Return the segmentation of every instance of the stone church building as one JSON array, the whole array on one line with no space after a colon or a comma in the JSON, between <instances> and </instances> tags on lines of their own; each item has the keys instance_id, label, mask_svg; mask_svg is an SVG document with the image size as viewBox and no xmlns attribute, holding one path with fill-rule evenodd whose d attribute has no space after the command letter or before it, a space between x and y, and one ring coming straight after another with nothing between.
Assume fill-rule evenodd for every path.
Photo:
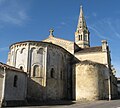
<instances>
[{"instance_id":1,"label":"stone church building","mask_svg":"<svg viewBox=\"0 0 120 108\"><path fill-rule=\"evenodd\" d=\"M111 64L111 60L109 48L106 40L102 40L102 45L93 47L90 46L90 33L87 26L84 16L82 6L80 9L80 15L79 15L77 28L75 34L75 42L58 38L53 35L53 29L50 30L50 34L48 38L42 41L25 41L19 42L12 44L9 48L10 50L8 56L7 64L0 63L0 84L1 82L0 91L1 104L6 105L10 103L15 101L17 103L18 101L35 100L43 101L52 100L60 100L64 99L69 100L88 100L111 99L117 97L117 80L115 76L112 71Z\"/></svg>"}]
</instances>

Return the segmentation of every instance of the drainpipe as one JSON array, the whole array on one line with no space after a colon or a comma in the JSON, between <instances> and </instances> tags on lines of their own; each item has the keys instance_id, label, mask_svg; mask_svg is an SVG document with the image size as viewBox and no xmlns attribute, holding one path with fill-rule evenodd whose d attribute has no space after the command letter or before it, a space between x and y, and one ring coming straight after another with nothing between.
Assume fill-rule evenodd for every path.
<instances>
[{"instance_id":1,"label":"drainpipe","mask_svg":"<svg viewBox=\"0 0 120 108\"><path fill-rule=\"evenodd\" d=\"M109 92L109 102L111 99L111 85L110 76L110 72L109 74L108 80Z\"/></svg>"},{"instance_id":2,"label":"drainpipe","mask_svg":"<svg viewBox=\"0 0 120 108\"><path fill-rule=\"evenodd\" d=\"M2 107L2 105L6 106L5 99L5 89L6 77L6 68L5 66L3 71L4 73L3 83L2 87L3 85L2 92L1 105Z\"/></svg>"}]
</instances>

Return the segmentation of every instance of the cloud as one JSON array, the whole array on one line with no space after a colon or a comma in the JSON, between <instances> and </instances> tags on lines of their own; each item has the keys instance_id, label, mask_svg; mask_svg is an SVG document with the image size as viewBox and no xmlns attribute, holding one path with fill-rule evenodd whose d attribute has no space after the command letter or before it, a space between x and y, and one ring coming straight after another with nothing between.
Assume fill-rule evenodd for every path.
<instances>
[{"instance_id":1,"label":"cloud","mask_svg":"<svg viewBox=\"0 0 120 108\"><path fill-rule=\"evenodd\" d=\"M25 21L27 17L25 13L26 12L20 11L18 13L14 14L15 15L5 12L7 13L2 13L1 11L0 16L0 22L4 23L8 23L20 25L24 22L24 19Z\"/></svg>"},{"instance_id":2,"label":"cloud","mask_svg":"<svg viewBox=\"0 0 120 108\"><path fill-rule=\"evenodd\" d=\"M95 17L97 17L97 14L94 12L91 14Z\"/></svg>"},{"instance_id":3,"label":"cloud","mask_svg":"<svg viewBox=\"0 0 120 108\"><path fill-rule=\"evenodd\" d=\"M7 51L10 49L7 47L1 47L0 50L0 52Z\"/></svg>"},{"instance_id":4,"label":"cloud","mask_svg":"<svg viewBox=\"0 0 120 108\"><path fill-rule=\"evenodd\" d=\"M61 22L56 28L60 29L64 27L67 23L63 22Z\"/></svg>"},{"instance_id":5,"label":"cloud","mask_svg":"<svg viewBox=\"0 0 120 108\"><path fill-rule=\"evenodd\" d=\"M115 40L115 38L116 36L116 39L120 39L120 30L119 32L120 28L119 23L120 25L120 19L105 18L100 20L99 20L95 22L95 23L88 27L91 29L101 38L102 38L113 41ZM106 34L105 36L103 35Z\"/></svg>"},{"instance_id":6,"label":"cloud","mask_svg":"<svg viewBox=\"0 0 120 108\"><path fill-rule=\"evenodd\" d=\"M120 40L120 33L117 27L118 27L118 21L117 24L115 20L114 23L110 20L105 21L108 23L108 26L115 36L119 38ZM120 25L120 22L119 23Z\"/></svg>"},{"instance_id":7,"label":"cloud","mask_svg":"<svg viewBox=\"0 0 120 108\"><path fill-rule=\"evenodd\" d=\"M66 23L65 22L61 22L61 25L66 25Z\"/></svg>"},{"instance_id":8,"label":"cloud","mask_svg":"<svg viewBox=\"0 0 120 108\"><path fill-rule=\"evenodd\" d=\"M99 28L98 30L97 28L92 26L88 26L88 28L89 28L95 32L97 36L98 36L102 39L106 39L106 37L102 35L100 31L99 32Z\"/></svg>"},{"instance_id":9,"label":"cloud","mask_svg":"<svg viewBox=\"0 0 120 108\"><path fill-rule=\"evenodd\" d=\"M14 0L10 1L6 0L0 0L0 23L5 24L9 24L7 23L11 24L22 25L28 18L26 11L26 10L23 6L22 7L20 3Z\"/></svg>"}]
</instances>

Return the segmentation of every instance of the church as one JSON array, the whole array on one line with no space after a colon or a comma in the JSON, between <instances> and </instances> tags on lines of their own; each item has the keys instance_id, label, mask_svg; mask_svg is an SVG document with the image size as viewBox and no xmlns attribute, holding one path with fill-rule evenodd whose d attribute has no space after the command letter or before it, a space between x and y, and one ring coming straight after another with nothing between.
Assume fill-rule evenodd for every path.
<instances>
[{"instance_id":1,"label":"church","mask_svg":"<svg viewBox=\"0 0 120 108\"><path fill-rule=\"evenodd\" d=\"M96 100L107 99L111 100L117 96L117 80L112 70L111 64L111 60L109 47L106 40L102 40L101 46L97 46L91 47L90 44L90 33L87 27L86 21L84 15L82 5L80 8L80 13L76 30L75 35L75 42L58 38L53 34L54 30L50 29L48 38L42 41L25 41L13 43L9 48L8 59L6 64L0 63L0 84L1 82L0 90L0 94L1 104L4 106L25 102L31 100L35 101L35 100L39 101L58 100L74 100L78 101L87 100L91 101Z\"/></svg>"}]
</instances>

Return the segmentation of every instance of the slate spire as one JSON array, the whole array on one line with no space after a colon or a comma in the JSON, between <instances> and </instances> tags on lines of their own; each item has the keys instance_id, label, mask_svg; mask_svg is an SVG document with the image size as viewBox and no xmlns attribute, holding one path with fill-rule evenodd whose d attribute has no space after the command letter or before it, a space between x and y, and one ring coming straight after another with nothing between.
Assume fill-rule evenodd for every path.
<instances>
[{"instance_id":1,"label":"slate spire","mask_svg":"<svg viewBox=\"0 0 120 108\"><path fill-rule=\"evenodd\" d=\"M86 23L84 16L83 9L81 5L80 8L80 14L79 15L77 28L75 34L75 42L79 47L84 48L90 47L90 41L89 34L90 34L88 29Z\"/></svg>"}]
</instances>

